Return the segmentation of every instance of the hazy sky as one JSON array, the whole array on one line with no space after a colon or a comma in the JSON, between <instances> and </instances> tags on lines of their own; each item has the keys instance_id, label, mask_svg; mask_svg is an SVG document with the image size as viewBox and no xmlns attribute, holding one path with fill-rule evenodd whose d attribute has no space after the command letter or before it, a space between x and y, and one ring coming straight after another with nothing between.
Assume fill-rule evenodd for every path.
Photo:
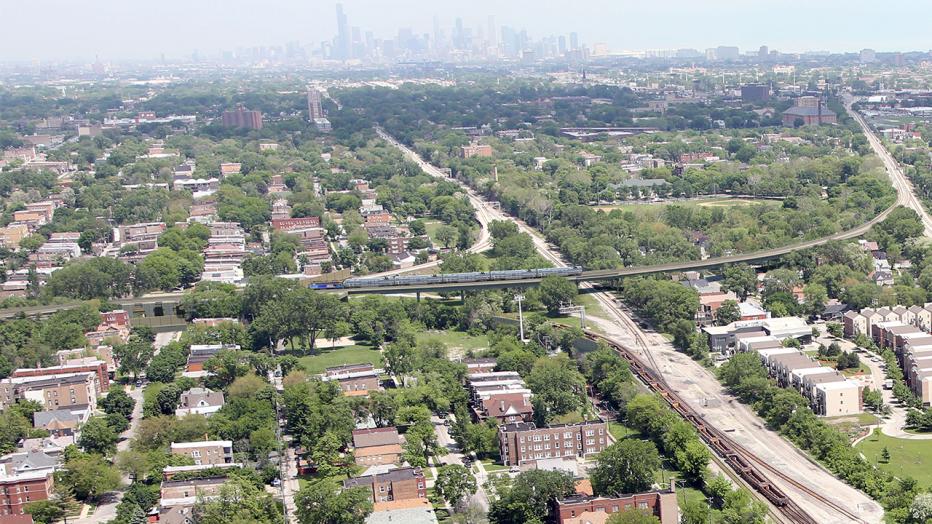
<instances>
[{"instance_id":1,"label":"hazy sky","mask_svg":"<svg viewBox=\"0 0 932 524\"><path fill-rule=\"evenodd\" d=\"M496 24L527 29L532 38L578 31L582 43L604 42L613 50L630 50L692 47L700 50L719 45L737 45L744 51L764 45L783 51L825 50L852 51L871 46L879 51L930 50L932 41L927 23L932 19L932 0L919 0L677 0L343 0L350 25L373 31L377 37L393 37L399 28L408 27L418 33L431 32L435 14L447 32L458 15L468 27L487 26L487 15L494 15ZM96 54L103 60L186 56L196 49L203 55L240 46L281 45L290 40L315 45L332 38L336 31L335 2L314 0L103 0L0 0L0 60L92 59Z\"/></svg>"}]
</instances>

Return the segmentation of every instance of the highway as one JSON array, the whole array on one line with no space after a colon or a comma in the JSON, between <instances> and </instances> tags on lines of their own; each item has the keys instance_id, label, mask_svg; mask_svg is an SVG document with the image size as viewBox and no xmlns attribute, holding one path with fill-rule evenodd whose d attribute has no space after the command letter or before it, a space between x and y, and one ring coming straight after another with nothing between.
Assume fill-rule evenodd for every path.
<instances>
[{"instance_id":1,"label":"highway","mask_svg":"<svg viewBox=\"0 0 932 524\"><path fill-rule=\"evenodd\" d=\"M898 203L917 212L924 226L925 236L932 237L932 219L920 200L916 195L912 184L898 163L889 152L866 122L862 115L850 107L856 101L852 98L848 98L845 105L848 112L860 125L872 149L882 161L891 180L898 194Z\"/></svg>"}]
</instances>

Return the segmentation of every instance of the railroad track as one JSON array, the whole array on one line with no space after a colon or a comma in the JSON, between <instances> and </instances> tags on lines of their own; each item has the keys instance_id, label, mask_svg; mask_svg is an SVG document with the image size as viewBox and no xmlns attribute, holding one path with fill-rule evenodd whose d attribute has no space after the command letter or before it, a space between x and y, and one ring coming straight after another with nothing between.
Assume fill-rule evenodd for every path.
<instances>
[{"instance_id":1,"label":"railroad track","mask_svg":"<svg viewBox=\"0 0 932 524\"><path fill-rule=\"evenodd\" d=\"M591 340L604 342L627 361L632 372L653 391L661 396L674 410L695 427L700 436L712 450L754 490L764 497L783 516L790 522L800 524L819 524L819 522L782 491L772 480L775 477L788 484L802 493L855 522L864 522L857 514L787 475L758 457L752 452L736 442L724 432L708 424L703 417L689 407L679 396L666 385L656 368L647 366L633 351L606 337L588 331L585 336ZM648 360L653 360L649 351L645 351ZM635 336L642 344L646 341Z\"/></svg>"}]
</instances>

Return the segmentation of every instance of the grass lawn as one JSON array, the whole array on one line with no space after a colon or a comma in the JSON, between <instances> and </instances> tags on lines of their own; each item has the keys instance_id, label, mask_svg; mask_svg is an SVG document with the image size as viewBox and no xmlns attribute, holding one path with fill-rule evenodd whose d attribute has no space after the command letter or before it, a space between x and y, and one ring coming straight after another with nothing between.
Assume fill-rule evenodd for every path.
<instances>
[{"instance_id":1,"label":"grass lawn","mask_svg":"<svg viewBox=\"0 0 932 524\"><path fill-rule=\"evenodd\" d=\"M681 201L671 201L634 203L634 202L615 205L604 205L596 206L596 209L603 210L607 212L617 209L624 211L631 211L644 214L656 213L662 210L665 206L672 205L695 208L710 207L746 207L756 205L778 206L781 202L763 199L757 200L733 198L710 197L708 198L700 198Z\"/></svg>"},{"instance_id":2,"label":"grass lawn","mask_svg":"<svg viewBox=\"0 0 932 524\"><path fill-rule=\"evenodd\" d=\"M509 469L508 467L497 463L494 459L482 459L483 468L488 472L492 472L501 471Z\"/></svg>"},{"instance_id":3,"label":"grass lawn","mask_svg":"<svg viewBox=\"0 0 932 524\"><path fill-rule=\"evenodd\" d=\"M615 421L610 421L608 424L608 428L609 432L616 440L620 440L624 438L640 438L640 432L625 425L621 422Z\"/></svg>"},{"instance_id":4,"label":"grass lawn","mask_svg":"<svg viewBox=\"0 0 932 524\"><path fill-rule=\"evenodd\" d=\"M488 337L483 335L478 336L474 336L462 331L448 330L443 331L429 330L418 333L416 338L419 343L429 340L436 340L444 343L449 351L456 354L464 354L470 351L478 351L488 349L489 345Z\"/></svg>"},{"instance_id":5,"label":"grass lawn","mask_svg":"<svg viewBox=\"0 0 932 524\"><path fill-rule=\"evenodd\" d=\"M333 349L323 348L315 350L316 354L299 357L299 362L309 374L320 374L328 367L350 364L371 363L377 367L382 365L381 353L370 346L355 345L346 347Z\"/></svg>"},{"instance_id":6,"label":"grass lawn","mask_svg":"<svg viewBox=\"0 0 932 524\"><path fill-rule=\"evenodd\" d=\"M922 440L900 439L891 437L882 434L873 434L858 444L857 448L870 462L891 473L898 476L909 476L917 480L921 487L927 489L932 486L932 444L932 440ZM887 463L880 462L881 453L884 446L889 450L891 460Z\"/></svg>"},{"instance_id":7,"label":"grass lawn","mask_svg":"<svg viewBox=\"0 0 932 524\"><path fill-rule=\"evenodd\" d=\"M834 426L843 432L849 435L850 438L855 438L864 434L867 426L878 424L880 420L875 414L865 412L856 415L832 417L825 417L825 422Z\"/></svg>"}]
</instances>

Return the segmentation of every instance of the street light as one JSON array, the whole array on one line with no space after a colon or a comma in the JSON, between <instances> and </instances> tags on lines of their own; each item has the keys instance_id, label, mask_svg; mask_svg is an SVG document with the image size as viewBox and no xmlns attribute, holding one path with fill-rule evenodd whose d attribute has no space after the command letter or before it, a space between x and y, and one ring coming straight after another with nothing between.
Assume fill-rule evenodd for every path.
<instances>
[{"instance_id":1,"label":"street light","mask_svg":"<svg viewBox=\"0 0 932 524\"><path fill-rule=\"evenodd\" d=\"M518 304L519 322L519 339L523 344L524 340L523 317L522 306L522 302L525 298L523 294L516 294L514 297Z\"/></svg>"}]
</instances>

